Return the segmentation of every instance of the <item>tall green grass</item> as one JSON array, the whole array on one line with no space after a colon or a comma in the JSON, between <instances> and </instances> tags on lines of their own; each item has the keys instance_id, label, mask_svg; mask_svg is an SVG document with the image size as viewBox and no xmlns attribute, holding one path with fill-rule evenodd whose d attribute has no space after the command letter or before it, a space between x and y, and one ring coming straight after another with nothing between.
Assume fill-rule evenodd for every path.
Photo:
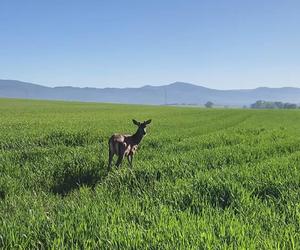
<instances>
[{"instance_id":1,"label":"tall green grass","mask_svg":"<svg viewBox=\"0 0 300 250\"><path fill-rule=\"evenodd\" d=\"M116 249L300 249L300 112L296 110L243 110L186 108L63 102L56 102L0 99L0 248L9 249ZM108 151L107 142L110 135L115 132L133 133L135 128L131 121L132 117L139 120L153 119L149 132L142 142L131 169L125 160L121 169L107 170Z\"/></svg>"}]
</instances>

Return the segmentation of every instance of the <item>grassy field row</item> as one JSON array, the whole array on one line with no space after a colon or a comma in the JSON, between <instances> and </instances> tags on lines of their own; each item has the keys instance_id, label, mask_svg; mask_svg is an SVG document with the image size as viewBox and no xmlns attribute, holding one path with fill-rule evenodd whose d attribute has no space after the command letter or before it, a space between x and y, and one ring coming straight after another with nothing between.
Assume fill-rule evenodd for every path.
<instances>
[{"instance_id":1,"label":"grassy field row","mask_svg":"<svg viewBox=\"0 0 300 250\"><path fill-rule=\"evenodd\" d=\"M300 239L300 112L296 110L257 110L211 109L63 102L0 99L0 247L6 249L49 249L117 248L126 249L227 249L272 249L276 248L298 249ZM120 169L107 170L108 150L107 140L115 132L134 133L135 127L131 121L132 117L138 120L152 119L148 134L144 139L134 160L134 167L130 168L126 160Z\"/></svg>"}]
</instances>

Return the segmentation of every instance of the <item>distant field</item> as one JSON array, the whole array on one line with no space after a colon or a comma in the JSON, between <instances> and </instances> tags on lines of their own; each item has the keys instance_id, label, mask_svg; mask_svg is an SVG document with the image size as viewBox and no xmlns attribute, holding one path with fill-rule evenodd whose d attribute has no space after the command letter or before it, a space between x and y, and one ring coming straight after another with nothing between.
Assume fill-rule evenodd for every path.
<instances>
[{"instance_id":1,"label":"distant field","mask_svg":"<svg viewBox=\"0 0 300 250\"><path fill-rule=\"evenodd\" d=\"M277 248L300 249L300 110L240 110L118 105L87 103L34 101L0 99L0 248L13 249L64 249L109 248L130 249L222 249L226 248L269 249ZM108 149L107 142L110 135L115 132L134 133L135 127L131 121L132 117L138 120L152 119L148 135L144 139L134 161L134 167L130 169L126 160L121 168L107 172Z\"/></svg>"}]
</instances>

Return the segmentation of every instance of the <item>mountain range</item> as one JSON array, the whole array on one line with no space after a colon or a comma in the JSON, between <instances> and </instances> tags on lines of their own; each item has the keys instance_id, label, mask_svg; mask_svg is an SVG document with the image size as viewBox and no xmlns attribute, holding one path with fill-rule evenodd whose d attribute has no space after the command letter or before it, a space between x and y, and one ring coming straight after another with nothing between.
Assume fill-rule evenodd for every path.
<instances>
[{"instance_id":1,"label":"mountain range","mask_svg":"<svg viewBox=\"0 0 300 250\"><path fill-rule=\"evenodd\" d=\"M66 86L64 87L48 87L36 84L14 80L0 80L0 97L5 98L21 98L38 99L95 102L123 103L134 104L171 105L181 104L190 105L204 105L208 100L217 105L240 106L252 104L258 100L288 102L300 104L300 88L287 87L279 88L273 88L263 87L252 89L220 90L208 88L188 83L181 82L177 82L161 86L154 86L148 85L137 88L91 88L87 87L83 88Z\"/></svg>"}]
</instances>

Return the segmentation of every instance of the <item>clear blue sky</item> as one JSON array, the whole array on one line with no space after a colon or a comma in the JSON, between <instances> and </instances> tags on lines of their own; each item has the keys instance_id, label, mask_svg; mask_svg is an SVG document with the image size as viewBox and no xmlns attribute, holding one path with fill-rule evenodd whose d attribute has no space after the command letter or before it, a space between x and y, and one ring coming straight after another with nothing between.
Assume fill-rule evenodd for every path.
<instances>
[{"instance_id":1,"label":"clear blue sky","mask_svg":"<svg viewBox=\"0 0 300 250\"><path fill-rule=\"evenodd\" d=\"M191 82L209 87L222 89L249 88L260 86L278 87L283 86L300 86L300 0L293 0L172 0L139 0L135 1L127 0L86 1L66 0L18 0L0 0L0 79L15 79L53 86L66 85L99 87L116 86L114 87L141 86L147 84L159 85L179 81Z\"/></svg>"}]
</instances>

